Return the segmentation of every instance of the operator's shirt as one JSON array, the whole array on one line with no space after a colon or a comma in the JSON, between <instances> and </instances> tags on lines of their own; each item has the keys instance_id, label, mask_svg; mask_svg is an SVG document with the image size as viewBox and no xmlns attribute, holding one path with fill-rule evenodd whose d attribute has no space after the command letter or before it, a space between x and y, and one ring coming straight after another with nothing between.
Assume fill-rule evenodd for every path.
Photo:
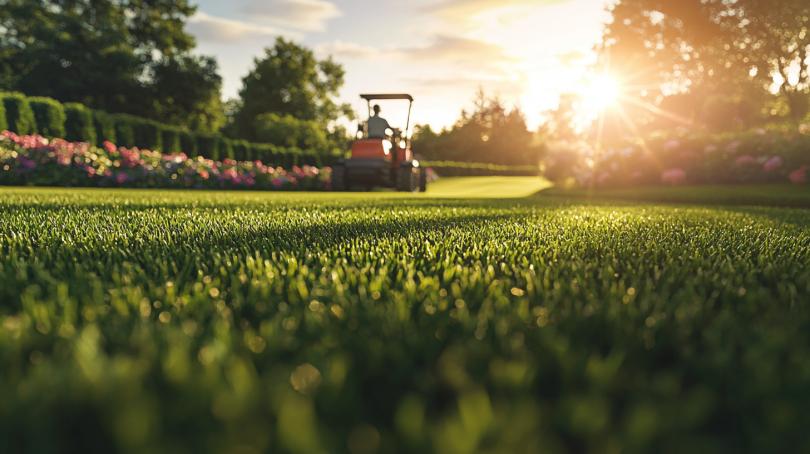
<instances>
[{"instance_id":1,"label":"operator's shirt","mask_svg":"<svg viewBox=\"0 0 810 454\"><path fill-rule=\"evenodd\" d=\"M368 134L369 138L386 138L386 130L391 128L388 122L383 118L377 115L375 115L369 118L367 126Z\"/></svg>"}]
</instances>

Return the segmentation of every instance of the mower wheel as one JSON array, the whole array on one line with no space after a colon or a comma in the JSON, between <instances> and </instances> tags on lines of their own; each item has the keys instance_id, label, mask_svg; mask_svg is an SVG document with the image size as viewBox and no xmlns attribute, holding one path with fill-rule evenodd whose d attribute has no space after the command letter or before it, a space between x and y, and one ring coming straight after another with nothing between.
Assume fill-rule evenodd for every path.
<instances>
[{"instance_id":1,"label":"mower wheel","mask_svg":"<svg viewBox=\"0 0 810 454\"><path fill-rule=\"evenodd\" d=\"M423 192L423 193L427 191L427 169L425 168L420 168L419 171L419 192Z\"/></svg>"},{"instance_id":2,"label":"mower wheel","mask_svg":"<svg viewBox=\"0 0 810 454\"><path fill-rule=\"evenodd\" d=\"M401 192L416 192L419 188L419 170L410 166L403 166L399 168L397 178L397 190Z\"/></svg>"},{"instance_id":3,"label":"mower wheel","mask_svg":"<svg viewBox=\"0 0 810 454\"><path fill-rule=\"evenodd\" d=\"M332 170L331 181L331 187L332 191L346 191L348 187L346 179L346 169L345 165L338 164L338 165L333 166Z\"/></svg>"}]
</instances>

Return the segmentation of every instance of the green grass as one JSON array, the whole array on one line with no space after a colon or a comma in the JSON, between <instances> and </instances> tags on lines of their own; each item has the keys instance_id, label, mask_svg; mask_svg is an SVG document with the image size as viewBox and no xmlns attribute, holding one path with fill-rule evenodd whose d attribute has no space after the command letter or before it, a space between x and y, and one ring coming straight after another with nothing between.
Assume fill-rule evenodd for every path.
<instances>
[{"instance_id":1,"label":"green grass","mask_svg":"<svg viewBox=\"0 0 810 454\"><path fill-rule=\"evenodd\" d=\"M426 194L429 197L452 198L515 198L526 197L551 187L551 183L539 177L459 177L457 178L443 178L430 185Z\"/></svg>"},{"instance_id":2,"label":"green grass","mask_svg":"<svg viewBox=\"0 0 810 454\"><path fill-rule=\"evenodd\" d=\"M0 452L6 452L574 452L807 452L810 393L810 211L800 209L639 205L579 202L550 197L496 200L408 196L397 194L283 194L128 190L0 189Z\"/></svg>"},{"instance_id":3,"label":"green grass","mask_svg":"<svg viewBox=\"0 0 810 454\"><path fill-rule=\"evenodd\" d=\"M670 187L662 186L610 189L567 189L552 187L543 188L540 196L598 200L617 200L643 202L679 203L694 204L749 205L796 207L810 208L810 186L784 185L704 185L700 186Z\"/></svg>"}]
</instances>

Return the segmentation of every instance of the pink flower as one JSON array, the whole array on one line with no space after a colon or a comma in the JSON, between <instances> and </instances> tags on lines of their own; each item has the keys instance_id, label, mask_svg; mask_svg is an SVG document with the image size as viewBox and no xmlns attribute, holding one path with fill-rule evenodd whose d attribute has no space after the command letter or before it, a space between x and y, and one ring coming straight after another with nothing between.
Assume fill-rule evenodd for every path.
<instances>
[{"instance_id":1,"label":"pink flower","mask_svg":"<svg viewBox=\"0 0 810 454\"><path fill-rule=\"evenodd\" d=\"M803 166L789 174L789 180L794 184L805 184L807 181L807 176L808 166Z\"/></svg>"},{"instance_id":2,"label":"pink flower","mask_svg":"<svg viewBox=\"0 0 810 454\"><path fill-rule=\"evenodd\" d=\"M756 164L756 159L749 155L743 155L739 157L735 160L735 164L738 166L742 166L747 165Z\"/></svg>"},{"instance_id":3,"label":"pink flower","mask_svg":"<svg viewBox=\"0 0 810 454\"><path fill-rule=\"evenodd\" d=\"M677 168L673 168L667 170L662 173L661 177L661 181L666 184L675 185L682 184L686 179L686 173L683 169Z\"/></svg>"},{"instance_id":4,"label":"pink flower","mask_svg":"<svg viewBox=\"0 0 810 454\"><path fill-rule=\"evenodd\" d=\"M210 176L208 171L207 171L204 169L199 169L197 173L203 180L208 180Z\"/></svg>"},{"instance_id":5,"label":"pink flower","mask_svg":"<svg viewBox=\"0 0 810 454\"><path fill-rule=\"evenodd\" d=\"M104 141L103 144L104 149L109 153L114 153L118 150L117 149L116 145L109 141Z\"/></svg>"},{"instance_id":6,"label":"pink flower","mask_svg":"<svg viewBox=\"0 0 810 454\"><path fill-rule=\"evenodd\" d=\"M783 159L779 156L773 156L766 161L763 165L763 170L766 172L772 172L782 167L783 163Z\"/></svg>"},{"instance_id":7,"label":"pink flower","mask_svg":"<svg viewBox=\"0 0 810 454\"><path fill-rule=\"evenodd\" d=\"M123 184L127 182L128 178L127 174L123 173L118 173L115 178L116 183L119 184Z\"/></svg>"},{"instance_id":8,"label":"pink flower","mask_svg":"<svg viewBox=\"0 0 810 454\"><path fill-rule=\"evenodd\" d=\"M140 154L137 149L130 149L121 148L120 152L123 165L127 167L135 167L141 163Z\"/></svg>"}]
</instances>

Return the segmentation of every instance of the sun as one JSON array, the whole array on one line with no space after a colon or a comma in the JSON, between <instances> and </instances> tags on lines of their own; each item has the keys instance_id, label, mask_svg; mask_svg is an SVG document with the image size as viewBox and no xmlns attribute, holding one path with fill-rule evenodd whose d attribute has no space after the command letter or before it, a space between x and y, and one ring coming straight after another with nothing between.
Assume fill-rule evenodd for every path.
<instances>
[{"instance_id":1,"label":"sun","mask_svg":"<svg viewBox=\"0 0 810 454\"><path fill-rule=\"evenodd\" d=\"M613 76L606 73L598 73L587 78L578 91L581 99L582 114L589 117L596 117L600 115L605 111L617 105L621 96L621 83Z\"/></svg>"}]
</instances>

